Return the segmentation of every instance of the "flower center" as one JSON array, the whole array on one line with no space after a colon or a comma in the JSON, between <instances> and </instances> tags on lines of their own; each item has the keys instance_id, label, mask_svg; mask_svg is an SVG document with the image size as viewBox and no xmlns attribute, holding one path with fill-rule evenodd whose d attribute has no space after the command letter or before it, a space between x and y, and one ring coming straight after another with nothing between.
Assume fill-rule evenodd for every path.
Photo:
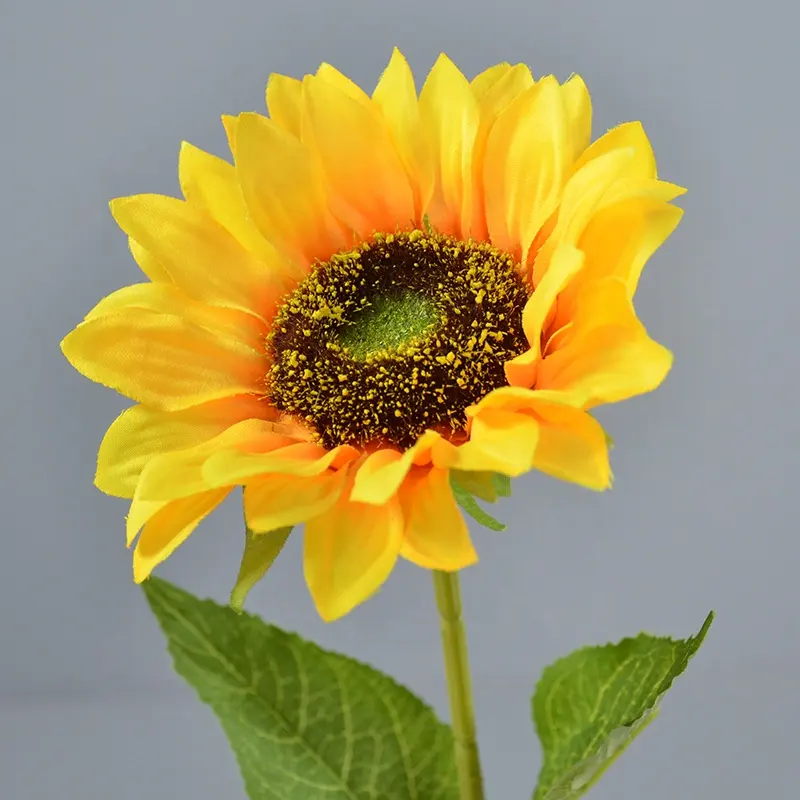
<instances>
[{"instance_id":1,"label":"flower center","mask_svg":"<svg viewBox=\"0 0 800 800\"><path fill-rule=\"evenodd\" d=\"M267 344L272 365L266 379L268 398L274 407L305 422L326 447L347 444L363 447L374 444L410 447L425 429L433 428L447 435L461 431L466 423L465 410L495 388L507 385L503 364L529 347L522 328L522 312L529 293L511 256L488 245L416 230L409 233L378 234L351 251L334 255L328 262L318 265L284 300L276 314Z\"/></svg>"},{"instance_id":2,"label":"flower center","mask_svg":"<svg viewBox=\"0 0 800 800\"><path fill-rule=\"evenodd\" d=\"M390 295L374 297L369 306L357 313L351 323L339 331L339 342L357 361L364 361L371 355L395 349L402 345L419 339L434 326L439 318L435 303L424 295L405 289Z\"/></svg>"}]
</instances>

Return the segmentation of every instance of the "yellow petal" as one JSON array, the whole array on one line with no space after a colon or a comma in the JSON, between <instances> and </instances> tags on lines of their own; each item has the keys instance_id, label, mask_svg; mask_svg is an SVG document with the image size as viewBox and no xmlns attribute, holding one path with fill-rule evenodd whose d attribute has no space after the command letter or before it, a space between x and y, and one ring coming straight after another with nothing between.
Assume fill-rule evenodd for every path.
<instances>
[{"instance_id":1,"label":"yellow petal","mask_svg":"<svg viewBox=\"0 0 800 800\"><path fill-rule=\"evenodd\" d=\"M537 386L546 389L585 394L587 408L600 404L620 401L655 389L665 378L672 364L672 355L668 350L651 339L636 316L624 281L612 277L589 285L582 293L573 333L562 346L541 362L537 377Z\"/></svg>"},{"instance_id":2,"label":"yellow petal","mask_svg":"<svg viewBox=\"0 0 800 800\"><path fill-rule=\"evenodd\" d=\"M531 411L541 393L529 388L509 386L504 386L496 389L487 394L478 403L466 409L466 413L469 418L477 416L489 409L517 412L518 411Z\"/></svg>"},{"instance_id":3,"label":"yellow petal","mask_svg":"<svg viewBox=\"0 0 800 800\"><path fill-rule=\"evenodd\" d=\"M342 92L350 98L365 107L370 107L370 100L367 94L353 81L329 63L323 61L320 65L316 73L316 77Z\"/></svg>"},{"instance_id":4,"label":"yellow petal","mask_svg":"<svg viewBox=\"0 0 800 800\"><path fill-rule=\"evenodd\" d=\"M611 188L630 174L631 167L636 157L636 152L632 147L612 150L587 162L585 166L573 174L565 186L557 223L550 240L575 244L590 219L599 207Z\"/></svg>"},{"instance_id":5,"label":"yellow petal","mask_svg":"<svg viewBox=\"0 0 800 800\"><path fill-rule=\"evenodd\" d=\"M134 495L132 499L129 511L126 517L126 543L127 547L131 546L135 540L139 532L149 519L150 519L160 510L167 506L170 501L153 501L141 500Z\"/></svg>"},{"instance_id":6,"label":"yellow petal","mask_svg":"<svg viewBox=\"0 0 800 800\"><path fill-rule=\"evenodd\" d=\"M493 471L512 477L519 476L530 469L538 438L538 422L528 414L494 408L487 408L474 415L471 422L469 440L457 445L442 440L433 450L433 466L469 471Z\"/></svg>"},{"instance_id":7,"label":"yellow petal","mask_svg":"<svg viewBox=\"0 0 800 800\"><path fill-rule=\"evenodd\" d=\"M484 164L488 137L498 117L513 101L535 83L528 67L521 63L502 71L481 95L475 94L479 98L480 124L475 139L473 157L473 182L475 199L470 234L478 240L487 240L489 236L485 193Z\"/></svg>"},{"instance_id":8,"label":"yellow petal","mask_svg":"<svg viewBox=\"0 0 800 800\"><path fill-rule=\"evenodd\" d=\"M399 503L396 499L383 506L366 505L347 501L345 495L327 511L306 523L304 547L304 575L319 613L325 621L332 621L346 614L373 594L388 578L397 560L402 542L403 520Z\"/></svg>"},{"instance_id":9,"label":"yellow petal","mask_svg":"<svg viewBox=\"0 0 800 800\"><path fill-rule=\"evenodd\" d=\"M584 397L572 393L556 390L533 389L520 387L505 386L494 390L484 397L475 405L467 409L467 416L472 418L483 415L489 410L520 414L537 420L537 408L542 404L562 406L568 406L582 410Z\"/></svg>"},{"instance_id":10,"label":"yellow petal","mask_svg":"<svg viewBox=\"0 0 800 800\"><path fill-rule=\"evenodd\" d=\"M270 531L281 527L298 525L323 513L332 507L340 497L346 482L347 469L334 472L329 471L313 477L302 477L273 474L255 480L245 486L244 495L245 518L250 529L257 533Z\"/></svg>"},{"instance_id":11,"label":"yellow petal","mask_svg":"<svg viewBox=\"0 0 800 800\"><path fill-rule=\"evenodd\" d=\"M640 178L632 177L614 184L603 199L603 207L631 199L649 200L664 202L668 202L686 193L685 187L652 178Z\"/></svg>"},{"instance_id":12,"label":"yellow petal","mask_svg":"<svg viewBox=\"0 0 800 800\"><path fill-rule=\"evenodd\" d=\"M554 251L565 244L576 245L586 254L585 264L578 278L570 283L559 297L557 311L552 321L551 332L569 324L573 311L575 293L583 285L606 275L630 276L629 281L634 290L644 263L654 250L674 228L683 212L665 203L681 192L680 188L651 179L630 178L636 155L632 148L608 151L590 161L571 178L567 184L555 228L537 256L533 266L533 281L536 286L547 272Z\"/></svg>"},{"instance_id":13,"label":"yellow petal","mask_svg":"<svg viewBox=\"0 0 800 800\"><path fill-rule=\"evenodd\" d=\"M181 411L165 412L140 405L134 406L122 412L108 429L99 448L95 484L101 491L114 496L132 498L143 469L150 460L167 452L188 448L209 440L243 419L265 417L269 411L264 401L254 396L244 395L215 401Z\"/></svg>"},{"instance_id":14,"label":"yellow petal","mask_svg":"<svg viewBox=\"0 0 800 800\"><path fill-rule=\"evenodd\" d=\"M625 279L611 275L594 281L581 284L577 293L569 331L560 341L555 349L561 349L567 344L577 340L591 341L599 329L606 327L622 327L643 331L643 326L636 316L632 301L628 292Z\"/></svg>"},{"instance_id":15,"label":"yellow petal","mask_svg":"<svg viewBox=\"0 0 800 800\"><path fill-rule=\"evenodd\" d=\"M395 48L388 65L377 85L372 97L375 104L380 110L388 127L395 147L405 168L414 197L414 220L420 220L432 197L434 180L432 156L422 123L413 75L405 57Z\"/></svg>"},{"instance_id":16,"label":"yellow petal","mask_svg":"<svg viewBox=\"0 0 800 800\"><path fill-rule=\"evenodd\" d=\"M537 364L541 354L541 337L547 319L559 294L573 277L581 270L584 262L584 254L575 248L565 244L554 254L550 267L528 301L523 311L523 327L530 346L529 350L505 364L506 377L510 385L531 387L536 376Z\"/></svg>"},{"instance_id":17,"label":"yellow petal","mask_svg":"<svg viewBox=\"0 0 800 800\"><path fill-rule=\"evenodd\" d=\"M504 368L506 379L511 386L528 388L533 386L535 382L538 364L541 356L538 348L531 348L505 363Z\"/></svg>"},{"instance_id":18,"label":"yellow petal","mask_svg":"<svg viewBox=\"0 0 800 800\"><path fill-rule=\"evenodd\" d=\"M412 460L408 455L389 448L383 448L370 454L358 468L356 474L351 498L356 501L376 505L383 505L395 494L405 478L412 465Z\"/></svg>"},{"instance_id":19,"label":"yellow petal","mask_svg":"<svg viewBox=\"0 0 800 800\"><path fill-rule=\"evenodd\" d=\"M140 283L126 286L114 291L100 300L86 315L85 320L99 318L120 310L135 308L162 312L179 316L183 310L190 309L190 314L198 304L189 298L173 285L166 284ZM205 308L201 303L199 308Z\"/></svg>"},{"instance_id":20,"label":"yellow petal","mask_svg":"<svg viewBox=\"0 0 800 800\"><path fill-rule=\"evenodd\" d=\"M164 410L177 410L224 397L260 391L266 367L264 356L241 343L178 316L142 308L127 308L82 322L61 343L62 351L74 368L88 378L118 391L136 401Z\"/></svg>"},{"instance_id":21,"label":"yellow petal","mask_svg":"<svg viewBox=\"0 0 800 800\"><path fill-rule=\"evenodd\" d=\"M524 262L536 234L557 207L572 155L566 113L560 88L553 76L548 76L519 95L498 117L487 140L483 170L487 225L492 241L496 246L514 253Z\"/></svg>"},{"instance_id":22,"label":"yellow petal","mask_svg":"<svg viewBox=\"0 0 800 800\"><path fill-rule=\"evenodd\" d=\"M86 320L108 316L120 311L135 309L143 309L183 318L187 322L200 327L219 337L231 339L252 350L261 350L268 329L264 321L248 313L233 309L210 306L193 299L176 286L162 283L143 283L129 285L116 290L99 301L86 316Z\"/></svg>"},{"instance_id":23,"label":"yellow petal","mask_svg":"<svg viewBox=\"0 0 800 800\"><path fill-rule=\"evenodd\" d=\"M562 96L566 110L570 132L570 138L572 146L572 159L576 161L589 145L591 140L592 110L591 99L585 83L579 75L573 75L561 87Z\"/></svg>"},{"instance_id":24,"label":"yellow petal","mask_svg":"<svg viewBox=\"0 0 800 800\"><path fill-rule=\"evenodd\" d=\"M514 477L530 469L532 457L538 437L538 426L535 421L522 414L490 409L473 419L470 436L471 441L485 458L484 469L493 469L498 472Z\"/></svg>"},{"instance_id":25,"label":"yellow petal","mask_svg":"<svg viewBox=\"0 0 800 800\"><path fill-rule=\"evenodd\" d=\"M532 349L539 351L541 333L546 319L558 294L583 267L585 260L585 253L568 244L559 247L553 255L550 267L540 283L536 287L523 312L523 327Z\"/></svg>"},{"instance_id":26,"label":"yellow petal","mask_svg":"<svg viewBox=\"0 0 800 800\"><path fill-rule=\"evenodd\" d=\"M204 464L204 479L211 485L221 485L244 482L261 475L272 473L306 477L318 476L331 468L338 469L358 457L361 453L355 448L345 445L326 451L322 446L307 442L293 442L282 447L259 451L255 448L243 449L233 449L215 454Z\"/></svg>"},{"instance_id":27,"label":"yellow petal","mask_svg":"<svg viewBox=\"0 0 800 800\"><path fill-rule=\"evenodd\" d=\"M153 282L172 283L172 278L162 264L137 241L130 237L128 239L130 252L137 264L145 275Z\"/></svg>"},{"instance_id":28,"label":"yellow petal","mask_svg":"<svg viewBox=\"0 0 800 800\"><path fill-rule=\"evenodd\" d=\"M599 423L587 413L579 409L549 404L539 403L536 407L536 413L541 421L539 437L534 459L534 467L559 479L572 482L593 490L603 490L609 488L611 481L606 435Z\"/></svg>"},{"instance_id":29,"label":"yellow petal","mask_svg":"<svg viewBox=\"0 0 800 800\"><path fill-rule=\"evenodd\" d=\"M448 571L460 570L477 562L477 555L471 542L467 526L450 489L448 470L433 468L417 468L404 482L400 496L404 522L403 536L404 540L403 554L405 558L426 568Z\"/></svg>"},{"instance_id":30,"label":"yellow petal","mask_svg":"<svg viewBox=\"0 0 800 800\"><path fill-rule=\"evenodd\" d=\"M612 188L624 181L635 155L633 148L610 151L589 162L583 168L572 175L565 185L555 226L534 260L532 275L534 287L540 284L549 268L554 252L563 245L576 246L587 224L602 205Z\"/></svg>"},{"instance_id":31,"label":"yellow petal","mask_svg":"<svg viewBox=\"0 0 800 800\"><path fill-rule=\"evenodd\" d=\"M144 309L182 318L185 322L199 326L217 337L227 338L242 345L245 350L260 351L268 331L266 324L255 316L232 309L208 306L185 295L176 285L144 283L126 286L101 299L86 316L86 320L107 316L121 310Z\"/></svg>"},{"instance_id":32,"label":"yellow petal","mask_svg":"<svg viewBox=\"0 0 800 800\"><path fill-rule=\"evenodd\" d=\"M270 118L295 138L300 139L301 133L302 81L291 77L274 73L269 76L266 91L266 102Z\"/></svg>"},{"instance_id":33,"label":"yellow petal","mask_svg":"<svg viewBox=\"0 0 800 800\"><path fill-rule=\"evenodd\" d=\"M211 483L205 476L204 467L213 456L228 451L255 451L262 452L281 449L295 444L295 440L276 431L276 427L272 422L261 419L246 419L232 425L213 437L187 448L164 453L149 460L141 474L136 490L136 496L143 500L170 500L225 486L231 486L240 482L234 477L228 480Z\"/></svg>"},{"instance_id":34,"label":"yellow petal","mask_svg":"<svg viewBox=\"0 0 800 800\"><path fill-rule=\"evenodd\" d=\"M157 258L180 288L194 298L213 305L235 308L266 317L280 292L269 268L247 251L220 225L202 211L181 200L158 195L137 195L112 201L111 210L120 227Z\"/></svg>"},{"instance_id":35,"label":"yellow petal","mask_svg":"<svg viewBox=\"0 0 800 800\"><path fill-rule=\"evenodd\" d=\"M671 352L647 336L624 328L608 327L595 331L593 343L571 344L544 360L539 373L538 386L582 395L587 398L583 406L588 409L602 404L617 402L652 391L660 385L670 370L673 361Z\"/></svg>"},{"instance_id":36,"label":"yellow petal","mask_svg":"<svg viewBox=\"0 0 800 800\"><path fill-rule=\"evenodd\" d=\"M221 119L225 130L229 148L235 160L236 155L236 133L238 125L238 117L230 115L222 115Z\"/></svg>"},{"instance_id":37,"label":"yellow petal","mask_svg":"<svg viewBox=\"0 0 800 800\"><path fill-rule=\"evenodd\" d=\"M372 453L360 464L356 473L351 497L353 501L378 505L382 505L395 495L413 465L430 463L430 450L441 437L435 431L425 431L415 444L402 453L390 448L383 448Z\"/></svg>"},{"instance_id":38,"label":"yellow petal","mask_svg":"<svg viewBox=\"0 0 800 800\"><path fill-rule=\"evenodd\" d=\"M626 282L629 296L634 296L644 264L676 227L682 216L682 210L657 198L633 196L627 200L603 207L593 215L580 235L579 246L586 256L584 266L576 280L572 281L559 296L556 314L551 321L547 335L549 339L547 350L563 345L566 338L575 334L574 319L577 299L584 287L606 277L616 277ZM559 331L558 337L554 338L555 331Z\"/></svg>"},{"instance_id":39,"label":"yellow petal","mask_svg":"<svg viewBox=\"0 0 800 800\"><path fill-rule=\"evenodd\" d=\"M658 200L641 200L635 198L604 209L594 216L581 237L580 247L587 254L586 265L582 279L588 282L607 276L615 276L624 280L631 296L635 293L641 273L647 261L676 228L682 217L684 210Z\"/></svg>"},{"instance_id":40,"label":"yellow petal","mask_svg":"<svg viewBox=\"0 0 800 800\"><path fill-rule=\"evenodd\" d=\"M532 420L537 425L537 434L530 466L560 478L599 490L609 486L611 478L607 449L607 438L601 427L583 408L584 396L571 392L556 390L534 390L515 387L502 387L490 393L466 412L471 416L485 416L488 411L523 416Z\"/></svg>"},{"instance_id":41,"label":"yellow petal","mask_svg":"<svg viewBox=\"0 0 800 800\"><path fill-rule=\"evenodd\" d=\"M499 115L515 100L524 92L534 86L534 80L529 68L523 64L517 64L506 69L479 98L479 103L481 119L481 127L487 134Z\"/></svg>"},{"instance_id":42,"label":"yellow petal","mask_svg":"<svg viewBox=\"0 0 800 800\"><path fill-rule=\"evenodd\" d=\"M599 138L588 147L574 165L575 172L580 169L592 160L614 150L632 148L635 155L630 164L631 177L648 178L653 178L657 176L656 162L652 147L640 121L633 121L616 126Z\"/></svg>"},{"instance_id":43,"label":"yellow petal","mask_svg":"<svg viewBox=\"0 0 800 800\"><path fill-rule=\"evenodd\" d=\"M400 555L403 559L407 560L420 568L433 570L437 568L434 562L425 558L423 555L414 550L408 542L404 539L402 540L400 551Z\"/></svg>"},{"instance_id":44,"label":"yellow petal","mask_svg":"<svg viewBox=\"0 0 800 800\"><path fill-rule=\"evenodd\" d=\"M508 412L518 412L535 417L538 405L542 403L554 405L568 405L574 408L582 408L582 398L559 390L547 390L508 386L504 386L490 392L475 405L468 408L466 412L468 417L477 417L488 409L501 410Z\"/></svg>"},{"instance_id":45,"label":"yellow petal","mask_svg":"<svg viewBox=\"0 0 800 800\"><path fill-rule=\"evenodd\" d=\"M134 581L139 584L148 577L154 568L172 554L178 546L184 542L202 520L209 514L223 501L231 490L226 488L207 492L167 503L146 522L137 543L133 560Z\"/></svg>"},{"instance_id":46,"label":"yellow petal","mask_svg":"<svg viewBox=\"0 0 800 800\"><path fill-rule=\"evenodd\" d=\"M406 171L396 150L386 122L375 104L360 102L338 85L318 77L308 77L306 81L305 106L308 124L308 138L318 156L329 187L331 208L339 219L364 239L377 231L391 231L413 227L417 222L414 217L414 198Z\"/></svg>"},{"instance_id":47,"label":"yellow petal","mask_svg":"<svg viewBox=\"0 0 800 800\"><path fill-rule=\"evenodd\" d=\"M305 273L316 259L327 260L346 243L343 230L329 212L321 175L310 151L290 134L265 117L250 112L240 116L237 131L237 169L244 198L256 224L265 236L286 256L298 265L298 276Z\"/></svg>"},{"instance_id":48,"label":"yellow petal","mask_svg":"<svg viewBox=\"0 0 800 800\"><path fill-rule=\"evenodd\" d=\"M474 141L478 130L480 115L478 101L468 81L448 57L441 53L429 74L420 94L420 113L433 153L435 183L433 196L428 211L431 224L441 233L457 236L467 235L474 215L473 158Z\"/></svg>"},{"instance_id":49,"label":"yellow petal","mask_svg":"<svg viewBox=\"0 0 800 800\"><path fill-rule=\"evenodd\" d=\"M490 89L512 69L512 65L507 62L502 62L487 69L480 73L470 82L470 86L476 98L480 100L488 93Z\"/></svg>"},{"instance_id":50,"label":"yellow petal","mask_svg":"<svg viewBox=\"0 0 800 800\"><path fill-rule=\"evenodd\" d=\"M280 270L279 258L275 249L262 235L249 216L240 187L235 166L188 143L184 142L181 147L179 162L179 177L182 191L188 203L205 212L232 234L242 246L274 270Z\"/></svg>"}]
</instances>

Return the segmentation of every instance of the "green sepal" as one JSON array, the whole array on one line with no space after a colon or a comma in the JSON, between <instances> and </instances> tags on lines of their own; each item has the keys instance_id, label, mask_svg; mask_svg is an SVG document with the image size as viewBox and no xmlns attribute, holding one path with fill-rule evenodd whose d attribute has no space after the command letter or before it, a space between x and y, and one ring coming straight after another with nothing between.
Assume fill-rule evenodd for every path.
<instances>
[{"instance_id":1,"label":"green sepal","mask_svg":"<svg viewBox=\"0 0 800 800\"><path fill-rule=\"evenodd\" d=\"M264 576L280 553L293 527L286 527L263 533L253 533L249 527L245 524L245 546L237 579L230 596L230 605L235 611L240 611L249 592Z\"/></svg>"},{"instance_id":2,"label":"green sepal","mask_svg":"<svg viewBox=\"0 0 800 800\"><path fill-rule=\"evenodd\" d=\"M483 501L493 503L499 498L511 497L511 480L508 476L489 471L479 471L451 470L451 475L466 490Z\"/></svg>"},{"instance_id":3,"label":"green sepal","mask_svg":"<svg viewBox=\"0 0 800 800\"><path fill-rule=\"evenodd\" d=\"M362 663L330 651L261 621L257 617L196 597L163 580L151 577L143 585L144 593L165 634L175 669L216 713L238 761L250 800L419 800L423 798L459 800L452 731L421 700L387 676Z\"/></svg>"},{"instance_id":4,"label":"green sepal","mask_svg":"<svg viewBox=\"0 0 800 800\"><path fill-rule=\"evenodd\" d=\"M494 503L498 498L498 494L495 486L494 477L494 473L487 471L475 471L451 470L451 483L454 481L461 487L473 495L486 502Z\"/></svg>"},{"instance_id":5,"label":"green sepal","mask_svg":"<svg viewBox=\"0 0 800 800\"><path fill-rule=\"evenodd\" d=\"M697 635L684 640L676 640L644 634L613 644L579 649L545 669L534 694L532 706L534 721L543 751L543 762L533 800L574 800L583 796L646 725L656 716L660 699L685 668L702 643L714 617L711 611Z\"/></svg>"},{"instance_id":6,"label":"green sepal","mask_svg":"<svg viewBox=\"0 0 800 800\"><path fill-rule=\"evenodd\" d=\"M511 496L512 492L511 485L511 478L506 475L498 473L492 473L492 478L494 489L498 497L506 498Z\"/></svg>"},{"instance_id":7,"label":"green sepal","mask_svg":"<svg viewBox=\"0 0 800 800\"><path fill-rule=\"evenodd\" d=\"M506 529L506 525L488 514L477 502L474 495L476 494L483 499L488 499L493 496L488 502L498 499L490 473L475 473L450 471L450 482L454 497L458 505L477 522L487 528L494 531L502 531ZM484 479L478 476L486 476Z\"/></svg>"}]
</instances>

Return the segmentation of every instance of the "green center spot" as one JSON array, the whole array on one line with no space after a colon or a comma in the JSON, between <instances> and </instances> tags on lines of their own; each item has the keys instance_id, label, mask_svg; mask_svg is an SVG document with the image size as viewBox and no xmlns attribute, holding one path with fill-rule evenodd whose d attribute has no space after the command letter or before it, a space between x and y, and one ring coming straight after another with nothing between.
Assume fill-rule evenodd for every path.
<instances>
[{"instance_id":1,"label":"green center spot","mask_svg":"<svg viewBox=\"0 0 800 800\"><path fill-rule=\"evenodd\" d=\"M368 307L358 313L349 325L343 328L339 335L339 343L348 350L348 355L361 362L371 355L394 349L404 344L410 344L424 335L439 321L440 315L437 311L434 303L428 298L411 291L405 291L389 295L380 295L374 298Z\"/></svg>"}]
</instances>

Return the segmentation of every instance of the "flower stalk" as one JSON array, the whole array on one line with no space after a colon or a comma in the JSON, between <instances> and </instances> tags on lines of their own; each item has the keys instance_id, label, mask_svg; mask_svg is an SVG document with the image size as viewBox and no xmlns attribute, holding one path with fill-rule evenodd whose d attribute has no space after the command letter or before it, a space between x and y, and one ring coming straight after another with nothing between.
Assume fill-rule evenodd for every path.
<instances>
[{"instance_id":1,"label":"flower stalk","mask_svg":"<svg viewBox=\"0 0 800 800\"><path fill-rule=\"evenodd\" d=\"M445 669L451 709L451 722L455 743L455 753L461 800L484 800L483 783L479 759L473 698L467 651L466 633L463 620L458 573L433 570L433 578L436 601L440 618Z\"/></svg>"}]
</instances>

